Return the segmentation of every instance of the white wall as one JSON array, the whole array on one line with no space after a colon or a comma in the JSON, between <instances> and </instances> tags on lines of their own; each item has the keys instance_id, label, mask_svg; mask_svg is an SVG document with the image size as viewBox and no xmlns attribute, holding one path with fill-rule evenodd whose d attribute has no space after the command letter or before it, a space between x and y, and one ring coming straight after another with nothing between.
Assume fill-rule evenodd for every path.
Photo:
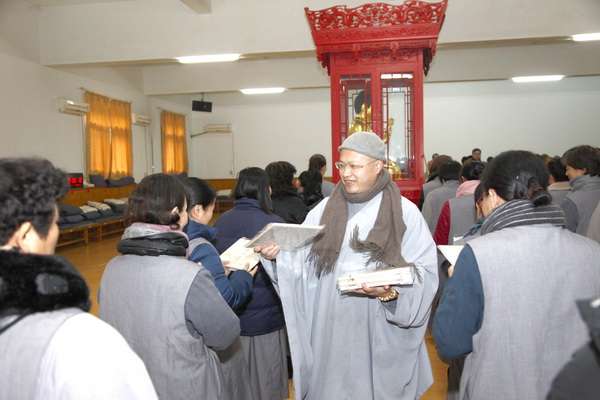
<instances>
[{"instance_id":1,"label":"white wall","mask_svg":"<svg viewBox=\"0 0 600 400\"><path fill-rule=\"evenodd\" d=\"M425 84L425 153L428 160L434 152L448 154L456 158L470 154L474 147L481 147L484 159L506 150L519 149L552 155L562 155L567 149L580 144L600 145L600 77L580 77L576 78L566 78L558 82L516 84L510 81Z\"/></svg>"},{"instance_id":2,"label":"white wall","mask_svg":"<svg viewBox=\"0 0 600 400\"><path fill-rule=\"evenodd\" d=\"M302 90L291 90L278 94L248 96L240 93L232 93L212 94L205 96L205 101L213 101L212 113L192 112L193 133L202 132L205 124L219 124L232 123L235 162L235 173L246 167L255 166L263 168L272 161L286 160L292 163L299 173L308 168L308 158L315 153L322 153L328 160L328 166L331 166L331 126L329 89L306 89ZM190 153L193 158L198 152L197 148L203 141L193 137L190 142ZM190 170L190 174L208 178L202 171ZM229 178L229 176L209 177L212 178ZM330 169L326 176L332 175Z\"/></svg>"},{"instance_id":3,"label":"white wall","mask_svg":"<svg viewBox=\"0 0 600 400\"><path fill-rule=\"evenodd\" d=\"M191 105L153 97L149 100L143 93L130 89L136 85L123 85L116 77L113 84L40 66L36 63L0 53L0 135L2 142L0 157L33 155L45 157L69 172L83 171L84 161L82 121L80 117L58 113L54 101L60 97L83 100L82 87L101 94L132 102L132 111L152 116L153 124L148 128L134 126L134 177L139 181L146 173L161 172L160 137L160 108L187 114L188 136L202 131L206 123L231 123L234 131L235 173L247 166L265 167L270 161L287 160L296 166L298 173L305 169L310 155L320 153L325 154L331 169L330 118L329 89L290 90L279 95L247 96L237 93L208 94L205 99L213 102L213 113L191 112ZM562 82L519 85L506 81L425 84L425 152L428 159L433 152L446 153L456 158L470 153L473 146L482 148L484 157L509 149L527 149L538 153L559 154L578 143L600 146L600 112L600 77L565 78ZM198 140L188 139L190 161L195 157ZM154 145L154 171L149 152L150 134ZM203 172L191 169L189 174L203 176Z\"/></svg>"},{"instance_id":4,"label":"white wall","mask_svg":"<svg viewBox=\"0 0 600 400\"><path fill-rule=\"evenodd\" d=\"M600 77L567 78L559 82L530 84L517 84L507 81L425 84L425 155L428 160L434 152L448 154L457 159L470 154L474 146L482 149L484 158L511 149L523 149L551 155L560 155L569 148L581 144L600 146ZM205 124L231 123L233 127L236 172L247 166L265 167L271 161L286 160L295 165L299 173L307 168L307 159L314 153L325 154L331 169L331 133L329 89L306 89L295 91L291 90L278 95L246 96L236 93L210 94L204 99L213 102L213 113L191 112L193 133L202 132ZM201 141L190 139L191 157ZM203 170L189 170L192 175L203 176Z\"/></svg>"},{"instance_id":5,"label":"white wall","mask_svg":"<svg viewBox=\"0 0 600 400\"><path fill-rule=\"evenodd\" d=\"M131 102L132 112L150 115L148 97L139 91L131 90L129 85L123 85L120 79L112 79L119 84L112 84L80 76L62 72L27 61L0 53L0 136L2 143L0 150L0 157L21 156L37 156L47 158L59 167L69 172L84 172L84 134L82 117L58 112L56 102L57 98L66 98L82 102L84 94L82 88L107 96ZM153 126L147 128L133 125L134 176L137 182L151 170L147 135L160 129L159 116L153 114ZM167 108L172 104L162 101L163 108ZM160 151L156 162L160 165ZM181 106L172 105L176 109Z\"/></svg>"}]
</instances>

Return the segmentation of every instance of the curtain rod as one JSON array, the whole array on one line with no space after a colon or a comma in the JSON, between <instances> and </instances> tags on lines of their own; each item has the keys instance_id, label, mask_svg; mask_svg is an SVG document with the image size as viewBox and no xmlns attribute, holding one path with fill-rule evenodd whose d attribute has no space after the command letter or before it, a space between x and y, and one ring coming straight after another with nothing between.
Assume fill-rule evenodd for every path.
<instances>
[{"instance_id":1,"label":"curtain rod","mask_svg":"<svg viewBox=\"0 0 600 400\"><path fill-rule=\"evenodd\" d=\"M156 108L162 111L164 111L174 114L182 115L187 116L188 114L183 113L179 113L166 109L163 108L159 106L156 107Z\"/></svg>"},{"instance_id":2,"label":"curtain rod","mask_svg":"<svg viewBox=\"0 0 600 400\"><path fill-rule=\"evenodd\" d=\"M80 87L79 89L93 94L103 96L108 98L111 100L115 100L125 102L132 104L134 102L132 101L127 100L123 100L116 98L111 97L103 94L92 91L89 90L83 87Z\"/></svg>"}]
</instances>

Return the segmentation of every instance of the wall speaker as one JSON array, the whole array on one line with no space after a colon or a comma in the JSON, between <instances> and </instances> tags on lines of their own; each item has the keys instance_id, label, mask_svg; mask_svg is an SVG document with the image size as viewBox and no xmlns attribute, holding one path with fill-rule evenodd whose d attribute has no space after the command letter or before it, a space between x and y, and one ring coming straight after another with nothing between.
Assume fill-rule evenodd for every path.
<instances>
[{"instance_id":1,"label":"wall speaker","mask_svg":"<svg viewBox=\"0 0 600 400\"><path fill-rule=\"evenodd\" d=\"M199 101L193 100L192 106L192 110L195 111L208 112L212 112L212 102L203 101Z\"/></svg>"}]
</instances>

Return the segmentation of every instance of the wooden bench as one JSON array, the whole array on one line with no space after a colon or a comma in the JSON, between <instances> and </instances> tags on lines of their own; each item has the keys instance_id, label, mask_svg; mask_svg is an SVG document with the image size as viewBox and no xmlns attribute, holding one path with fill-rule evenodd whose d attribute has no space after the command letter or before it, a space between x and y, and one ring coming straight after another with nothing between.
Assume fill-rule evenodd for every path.
<instances>
[{"instance_id":1,"label":"wooden bench","mask_svg":"<svg viewBox=\"0 0 600 400\"><path fill-rule=\"evenodd\" d=\"M91 238L101 242L105 236L124 232L125 227L124 220L121 216L111 219L104 219L97 222L91 221L87 221L72 227L61 229L59 233L59 239L56 247L58 248L78 244L88 245ZM79 206L87 205L88 201L104 202L104 199L113 198L127 198L137 185L136 184L119 187L105 187L75 188L71 189L60 203Z\"/></svg>"}]
</instances>

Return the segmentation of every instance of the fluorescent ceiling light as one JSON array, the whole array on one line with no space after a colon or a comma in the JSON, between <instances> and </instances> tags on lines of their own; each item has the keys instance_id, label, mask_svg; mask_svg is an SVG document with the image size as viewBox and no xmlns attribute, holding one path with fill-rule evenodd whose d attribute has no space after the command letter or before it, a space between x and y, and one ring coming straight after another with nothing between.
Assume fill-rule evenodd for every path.
<instances>
[{"instance_id":1,"label":"fluorescent ceiling light","mask_svg":"<svg viewBox=\"0 0 600 400\"><path fill-rule=\"evenodd\" d=\"M197 56L177 57L176 59L181 63L187 64L190 63L200 63L221 62L236 61L240 58L240 54L220 54L218 55L207 55Z\"/></svg>"},{"instance_id":2,"label":"fluorescent ceiling light","mask_svg":"<svg viewBox=\"0 0 600 400\"><path fill-rule=\"evenodd\" d=\"M533 76L515 77L511 78L513 82L537 82L552 81L556 81L560 80L565 76L563 75L547 75L545 76Z\"/></svg>"},{"instance_id":3,"label":"fluorescent ceiling light","mask_svg":"<svg viewBox=\"0 0 600 400\"><path fill-rule=\"evenodd\" d=\"M241 89L242 94L266 94L277 93L281 93L286 90L286 88L280 87L275 87L271 88L257 88L245 89Z\"/></svg>"},{"instance_id":4,"label":"fluorescent ceiling light","mask_svg":"<svg viewBox=\"0 0 600 400\"><path fill-rule=\"evenodd\" d=\"M591 33L587 34L579 34L571 36L571 39L575 41L591 41L600 40L600 33Z\"/></svg>"}]
</instances>

